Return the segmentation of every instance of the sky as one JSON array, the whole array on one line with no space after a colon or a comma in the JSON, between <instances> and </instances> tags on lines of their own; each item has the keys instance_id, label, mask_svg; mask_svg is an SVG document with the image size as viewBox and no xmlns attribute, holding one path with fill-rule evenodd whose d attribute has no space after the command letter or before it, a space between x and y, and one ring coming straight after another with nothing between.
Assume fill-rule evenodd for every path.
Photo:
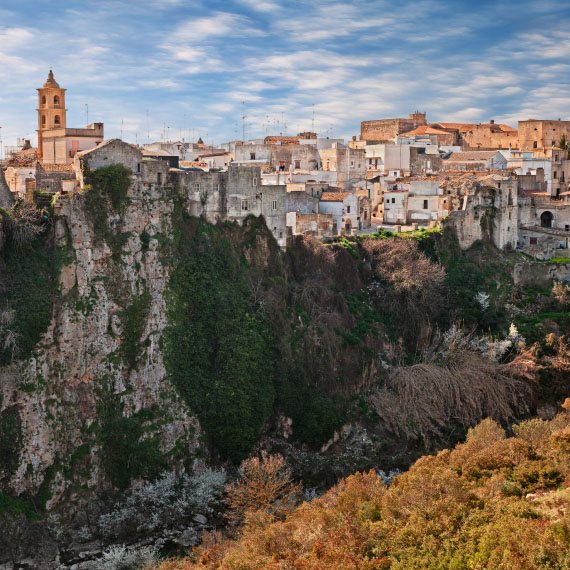
<instances>
[{"instance_id":1,"label":"sky","mask_svg":"<svg viewBox=\"0 0 570 570\"><path fill-rule=\"evenodd\" d=\"M105 138L120 137L139 144L164 139L204 140L211 145L242 138L261 138L267 134L294 133L314 129L322 136L347 138L358 133L362 120L408 116L414 110L426 111L429 121L487 122L491 119L516 126L516 121L531 118L570 118L570 2L566 0L356 0L340 2L335 0L73 0L0 0L0 132L4 146L15 144L17 136L35 140L37 93L51 67L59 84L67 89L68 127L80 127L91 121L105 122Z\"/></svg>"}]
</instances>

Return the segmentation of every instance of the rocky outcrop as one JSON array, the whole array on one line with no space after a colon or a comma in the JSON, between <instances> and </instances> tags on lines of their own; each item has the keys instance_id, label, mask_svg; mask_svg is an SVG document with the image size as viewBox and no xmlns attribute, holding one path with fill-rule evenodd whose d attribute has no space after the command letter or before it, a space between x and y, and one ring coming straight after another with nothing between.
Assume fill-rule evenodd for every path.
<instances>
[{"instance_id":1,"label":"rocky outcrop","mask_svg":"<svg viewBox=\"0 0 570 570\"><path fill-rule=\"evenodd\" d=\"M13 196L6 181L3 170L0 167L0 208L9 208L13 205L14 199L13 201Z\"/></svg>"},{"instance_id":2,"label":"rocky outcrop","mask_svg":"<svg viewBox=\"0 0 570 570\"><path fill-rule=\"evenodd\" d=\"M121 475L122 463L128 464L130 447L154 445L152 459L161 469L182 471L198 449L199 424L167 379L159 343L166 322L164 294L170 272L158 239L167 240L171 233L174 202L167 186L145 184L133 175L123 210L116 213L111 207L103 214L110 232L121 244L111 248L95 223L85 194L63 196L56 205L50 239L55 241L61 263L59 286L49 327L29 357L0 368L0 449L7 450L12 461L10 469L0 469L0 491L30 504L33 511L58 511L64 504L66 516L84 515L86 506L101 492L130 484ZM0 535L5 531L17 542L30 532L30 525L11 525L0 510ZM0 547L0 559L10 559L10 553ZM131 459L141 461L143 456L134 454ZM76 526L85 526L85 521L78 520ZM146 472L141 468L137 471L142 477Z\"/></svg>"}]
</instances>

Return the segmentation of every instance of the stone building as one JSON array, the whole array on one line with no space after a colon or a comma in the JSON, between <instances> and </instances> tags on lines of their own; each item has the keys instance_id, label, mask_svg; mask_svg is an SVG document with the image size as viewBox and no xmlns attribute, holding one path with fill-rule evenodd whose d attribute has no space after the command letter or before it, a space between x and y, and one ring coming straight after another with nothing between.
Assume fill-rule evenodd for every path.
<instances>
[{"instance_id":1,"label":"stone building","mask_svg":"<svg viewBox=\"0 0 570 570\"><path fill-rule=\"evenodd\" d=\"M73 162L74 155L78 152L92 148L103 141L104 128L102 123L94 123L82 128L67 128L66 118L65 95L66 89L61 88L55 79L52 70L50 70L46 81L42 87L37 89L38 93L38 159L46 164L69 164Z\"/></svg>"},{"instance_id":2,"label":"stone building","mask_svg":"<svg viewBox=\"0 0 570 570\"><path fill-rule=\"evenodd\" d=\"M484 240L493 243L498 249L510 248L515 249L519 241L519 198L516 177L511 176L491 175L473 186L472 191L464 197L462 209L451 213L447 219L454 228L458 237L461 248L466 249L479 240Z\"/></svg>"},{"instance_id":3,"label":"stone building","mask_svg":"<svg viewBox=\"0 0 570 570\"><path fill-rule=\"evenodd\" d=\"M371 120L361 122L360 140L371 142L393 142L398 135L409 132L421 126L427 125L427 119L425 113L416 112L408 115L408 118L402 118Z\"/></svg>"},{"instance_id":4,"label":"stone building","mask_svg":"<svg viewBox=\"0 0 570 570\"><path fill-rule=\"evenodd\" d=\"M507 160L501 152L492 150L490 151L474 151L454 152L448 157L441 161L441 169L445 171L476 171L503 170L507 168Z\"/></svg>"},{"instance_id":5,"label":"stone building","mask_svg":"<svg viewBox=\"0 0 570 570\"><path fill-rule=\"evenodd\" d=\"M319 208L319 213L332 215L333 225L332 230L333 234L344 232L350 233L353 230L359 230L369 228L371 224L371 202L366 194L358 192L347 192L329 191L322 194L320 199Z\"/></svg>"},{"instance_id":6,"label":"stone building","mask_svg":"<svg viewBox=\"0 0 570 570\"><path fill-rule=\"evenodd\" d=\"M501 149L518 148L518 130L505 124L498 124L493 119L488 123L481 123L477 124L469 123L448 123L446 122L433 124L432 127L441 128L451 131L456 130L458 134L458 143L466 150L482 150Z\"/></svg>"},{"instance_id":7,"label":"stone building","mask_svg":"<svg viewBox=\"0 0 570 570\"><path fill-rule=\"evenodd\" d=\"M349 146L334 142L330 148L325 148L318 150L323 171L332 171L337 173L336 186L349 192L354 182L363 180L366 173L366 158L364 149L356 149Z\"/></svg>"},{"instance_id":8,"label":"stone building","mask_svg":"<svg viewBox=\"0 0 570 570\"><path fill-rule=\"evenodd\" d=\"M545 120L530 119L518 122L519 144L520 150L530 150L543 153L549 157L554 149L559 148L559 144L563 136L570 141L570 121L554 120Z\"/></svg>"}]
</instances>

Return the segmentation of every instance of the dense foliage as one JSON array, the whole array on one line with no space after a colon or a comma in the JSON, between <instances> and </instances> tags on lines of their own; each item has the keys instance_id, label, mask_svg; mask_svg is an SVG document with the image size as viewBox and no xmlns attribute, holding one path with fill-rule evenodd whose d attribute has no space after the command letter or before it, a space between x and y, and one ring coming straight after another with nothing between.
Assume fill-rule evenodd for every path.
<instances>
[{"instance_id":1,"label":"dense foliage","mask_svg":"<svg viewBox=\"0 0 570 570\"><path fill-rule=\"evenodd\" d=\"M392 569L432 569L447 568L458 570L481 568L511 570L564 569L570 566L570 416L567 411L551 421L531 420L515 426L515 437L507 437L498 424L488 419L469 431L466 442L436 455L423 457L406 473L396 478L388 489L374 471L352 475L320 498L304 504L280 520L260 514L247 518L242 534L235 542L216 535L206 538L193 559L165 562L160 570L188 570L192 568L276 568L326 569L331 568Z\"/></svg>"},{"instance_id":2,"label":"dense foliage","mask_svg":"<svg viewBox=\"0 0 570 570\"><path fill-rule=\"evenodd\" d=\"M46 211L44 220L40 211L28 205L18 203L11 212L4 212L0 217L0 221L7 236L6 242L0 252L0 365L29 356L47 329L52 317L52 310L58 287L59 269L65 258L64 252L55 247L52 240L51 218Z\"/></svg>"},{"instance_id":3,"label":"dense foliage","mask_svg":"<svg viewBox=\"0 0 570 570\"><path fill-rule=\"evenodd\" d=\"M98 407L98 420L97 433L98 443L101 449L101 458L104 470L110 481L119 489L127 488L132 479L143 477L148 478L156 478L166 467L166 462L160 450L158 438L148 434L148 428L147 424L152 413L150 410L143 410L129 417L124 416L124 406L119 395L105 388L99 396Z\"/></svg>"},{"instance_id":4,"label":"dense foliage","mask_svg":"<svg viewBox=\"0 0 570 570\"><path fill-rule=\"evenodd\" d=\"M93 226L95 241L97 243L105 241L113 252L114 258L118 259L125 241L125 237L116 226L112 228L109 222L109 213L120 213L124 210L128 202L128 191L131 181L131 171L121 164L117 164L93 170L85 170L85 207Z\"/></svg>"},{"instance_id":5,"label":"dense foliage","mask_svg":"<svg viewBox=\"0 0 570 570\"><path fill-rule=\"evenodd\" d=\"M164 334L165 363L173 381L186 401L196 413L215 446L223 456L238 461L244 457L257 439L263 426L272 413L274 397L274 363L272 330L266 318L256 311L249 294L249 265L230 240L230 234L223 230L189 218L184 213L179 212L175 249L175 264L169 285L168 302L169 325Z\"/></svg>"}]
</instances>

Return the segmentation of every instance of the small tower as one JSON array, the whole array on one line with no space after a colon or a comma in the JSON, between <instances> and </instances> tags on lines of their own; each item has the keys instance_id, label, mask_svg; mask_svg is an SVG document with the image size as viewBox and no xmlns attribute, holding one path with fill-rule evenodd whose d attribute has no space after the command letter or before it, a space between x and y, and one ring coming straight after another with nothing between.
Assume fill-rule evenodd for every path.
<instances>
[{"instance_id":1,"label":"small tower","mask_svg":"<svg viewBox=\"0 0 570 570\"><path fill-rule=\"evenodd\" d=\"M43 155L43 135L45 131L56 129L66 129L65 89L61 88L55 80L53 72L50 68L47 80L42 87L37 89L38 93L38 157L41 159Z\"/></svg>"}]
</instances>

